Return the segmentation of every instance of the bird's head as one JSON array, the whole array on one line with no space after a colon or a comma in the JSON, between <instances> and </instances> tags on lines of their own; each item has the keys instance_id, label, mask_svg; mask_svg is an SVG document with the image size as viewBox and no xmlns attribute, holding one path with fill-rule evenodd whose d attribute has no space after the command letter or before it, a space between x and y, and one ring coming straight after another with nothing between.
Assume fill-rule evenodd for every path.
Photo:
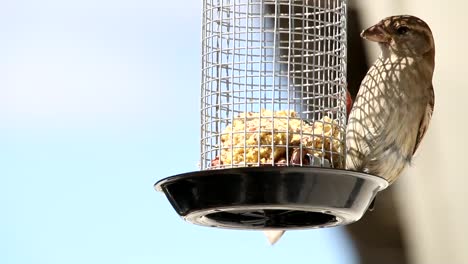
<instances>
[{"instance_id":1,"label":"bird's head","mask_svg":"<svg viewBox=\"0 0 468 264\"><path fill-rule=\"evenodd\" d=\"M407 15L403 15L401 16L393 16L385 18L375 25L365 30L361 33L361 37L371 41L378 42L383 50L387 50L397 55L413 57L418 56L434 55L434 42L431 30L427 24L422 20L416 17Z\"/></svg>"}]
</instances>

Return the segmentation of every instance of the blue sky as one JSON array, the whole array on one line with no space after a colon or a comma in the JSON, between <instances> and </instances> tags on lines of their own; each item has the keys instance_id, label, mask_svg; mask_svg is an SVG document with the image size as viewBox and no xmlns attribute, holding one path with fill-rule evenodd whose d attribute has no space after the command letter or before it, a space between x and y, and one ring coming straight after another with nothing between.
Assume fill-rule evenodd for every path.
<instances>
[{"instance_id":1,"label":"blue sky","mask_svg":"<svg viewBox=\"0 0 468 264\"><path fill-rule=\"evenodd\" d=\"M157 180L175 174L196 170L199 156L199 110L201 1L159 1L137 0L129 1L83 0L79 1L41 0L2 0L0 4L0 175L3 189L0 193L0 263L68 263L179 263L183 262L234 263L255 261L263 263L292 263L351 264L356 263L348 238L340 228L288 232L277 245L271 247L260 232L212 229L189 224L180 219L162 194L154 191L153 185Z\"/></svg>"}]
</instances>

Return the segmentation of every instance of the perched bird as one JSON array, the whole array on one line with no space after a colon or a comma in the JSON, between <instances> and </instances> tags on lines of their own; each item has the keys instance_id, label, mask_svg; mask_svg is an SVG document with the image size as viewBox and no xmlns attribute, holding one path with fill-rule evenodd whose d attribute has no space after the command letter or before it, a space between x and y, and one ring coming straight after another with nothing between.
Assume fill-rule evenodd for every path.
<instances>
[{"instance_id":1,"label":"perched bird","mask_svg":"<svg viewBox=\"0 0 468 264\"><path fill-rule=\"evenodd\" d=\"M404 168L409 164L427 129L431 118L434 106L434 93L432 85L432 79L434 68L435 47L433 37L429 26L419 18L412 16L405 15L388 17L361 33L362 38L379 43L381 50L381 55L369 70L362 82L348 118L346 139L347 145L347 152L346 169L364 172L383 177L391 184L398 178ZM285 231L264 231L268 239L272 245L280 239ZM345 104L350 105L348 97Z\"/></svg>"},{"instance_id":2,"label":"perched bird","mask_svg":"<svg viewBox=\"0 0 468 264\"><path fill-rule=\"evenodd\" d=\"M369 70L362 82L349 117L346 136L347 150L346 169L360 171L383 177L391 184L397 179L403 170L411 161L428 127L434 107L434 93L432 83L434 64L435 49L433 37L429 26L419 18L412 16L405 15L388 17L361 33L362 38L379 43L381 54Z\"/></svg>"}]
</instances>

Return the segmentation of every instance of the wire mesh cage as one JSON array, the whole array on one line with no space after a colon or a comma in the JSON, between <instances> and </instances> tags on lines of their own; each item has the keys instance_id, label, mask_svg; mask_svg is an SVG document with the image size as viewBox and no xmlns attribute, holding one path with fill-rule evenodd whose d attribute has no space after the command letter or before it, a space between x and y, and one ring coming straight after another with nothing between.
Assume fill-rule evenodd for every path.
<instances>
[{"instance_id":1,"label":"wire mesh cage","mask_svg":"<svg viewBox=\"0 0 468 264\"><path fill-rule=\"evenodd\" d=\"M387 187L387 181L362 173L343 170L346 158L345 141L346 119L346 0L203 0L201 87L201 129L200 170L166 178L156 183L156 189L164 192L178 214L188 221L199 225L243 229L287 229L310 228L341 225L356 221L363 215L378 191Z\"/></svg>"},{"instance_id":2,"label":"wire mesh cage","mask_svg":"<svg viewBox=\"0 0 468 264\"><path fill-rule=\"evenodd\" d=\"M201 169L225 168L268 165L277 166L318 166L340 168L344 167L345 156L344 139L346 119L346 1L342 0L203 0L201 116Z\"/></svg>"}]
</instances>

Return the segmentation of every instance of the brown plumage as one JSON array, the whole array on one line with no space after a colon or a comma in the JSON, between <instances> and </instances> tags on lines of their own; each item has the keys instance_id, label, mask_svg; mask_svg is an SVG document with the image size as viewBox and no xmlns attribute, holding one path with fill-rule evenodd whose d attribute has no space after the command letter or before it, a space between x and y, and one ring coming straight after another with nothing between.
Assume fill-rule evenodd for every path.
<instances>
[{"instance_id":1,"label":"brown plumage","mask_svg":"<svg viewBox=\"0 0 468 264\"><path fill-rule=\"evenodd\" d=\"M434 92L432 86L432 77L434 69L435 46L431 31L425 22L415 16L393 16L384 19L375 25L363 31L360 35L365 39L376 42L380 45L382 53L368 72L362 82L349 117L346 140L348 148L346 165L347 169L365 172L383 177L391 183L395 181L412 158L427 130L432 114L434 106Z\"/></svg>"},{"instance_id":2,"label":"brown plumage","mask_svg":"<svg viewBox=\"0 0 468 264\"><path fill-rule=\"evenodd\" d=\"M435 46L431 31L425 22L415 16L393 16L384 19L375 25L363 31L360 35L365 39L376 42L380 45L382 52L363 80L349 116L346 136L347 152L346 169L365 172L383 177L391 183L395 181L412 158L427 130L432 114L434 106L434 92L432 86L432 78L434 67ZM285 231L264 231L272 245L280 239Z\"/></svg>"}]
</instances>

